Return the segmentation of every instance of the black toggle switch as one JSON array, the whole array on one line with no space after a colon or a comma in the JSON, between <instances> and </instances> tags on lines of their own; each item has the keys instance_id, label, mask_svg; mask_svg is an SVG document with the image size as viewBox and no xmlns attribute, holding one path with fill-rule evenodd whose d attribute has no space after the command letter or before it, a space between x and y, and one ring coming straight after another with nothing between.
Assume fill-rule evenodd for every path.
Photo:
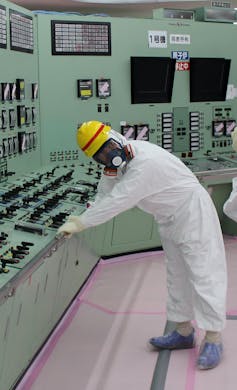
<instances>
[{"instance_id":1,"label":"black toggle switch","mask_svg":"<svg viewBox=\"0 0 237 390\"><path fill-rule=\"evenodd\" d=\"M34 246L34 243L30 242L23 241L20 243L24 246Z\"/></svg>"}]
</instances>

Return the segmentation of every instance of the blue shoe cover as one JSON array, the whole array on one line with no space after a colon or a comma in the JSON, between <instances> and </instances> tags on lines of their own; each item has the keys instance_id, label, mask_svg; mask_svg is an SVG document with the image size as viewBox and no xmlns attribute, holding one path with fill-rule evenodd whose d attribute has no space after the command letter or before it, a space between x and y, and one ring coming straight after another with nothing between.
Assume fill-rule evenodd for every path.
<instances>
[{"instance_id":1,"label":"blue shoe cover","mask_svg":"<svg viewBox=\"0 0 237 390\"><path fill-rule=\"evenodd\" d=\"M170 350L177 349L186 349L195 347L194 328L191 334L187 336L183 336L181 335L175 330L172 332L160 337L154 337L149 340L149 343L154 347L160 349L166 349Z\"/></svg>"},{"instance_id":2,"label":"blue shoe cover","mask_svg":"<svg viewBox=\"0 0 237 390\"><path fill-rule=\"evenodd\" d=\"M222 343L217 343L219 344L205 342L205 343L201 349L200 352L197 362L197 364L198 368L203 370L208 369L210 369L216 367L220 362L222 358L223 351L223 347Z\"/></svg>"}]
</instances>

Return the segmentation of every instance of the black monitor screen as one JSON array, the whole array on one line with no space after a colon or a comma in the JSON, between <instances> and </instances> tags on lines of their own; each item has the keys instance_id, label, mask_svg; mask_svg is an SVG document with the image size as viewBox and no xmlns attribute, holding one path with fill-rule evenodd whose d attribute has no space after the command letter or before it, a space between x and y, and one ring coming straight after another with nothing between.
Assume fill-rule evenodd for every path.
<instances>
[{"instance_id":1,"label":"black monitor screen","mask_svg":"<svg viewBox=\"0 0 237 390\"><path fill-rule=\"evenodd\" d=\"M132 104L141 103L164 103L171 102L175 67L175 60L168 57L131 57L131 98Z\"/></svg>"},{"instance_id":2,"label":"black monitor screen","mask_svg":"<svg viewBox=\"0 0 237 390\"><path fill-rule=\"evenodd\" d=\"M190 58L190 101L193 102L216 101L225 101L231 60L222 58Z\"/></svg>"}]
</instances>

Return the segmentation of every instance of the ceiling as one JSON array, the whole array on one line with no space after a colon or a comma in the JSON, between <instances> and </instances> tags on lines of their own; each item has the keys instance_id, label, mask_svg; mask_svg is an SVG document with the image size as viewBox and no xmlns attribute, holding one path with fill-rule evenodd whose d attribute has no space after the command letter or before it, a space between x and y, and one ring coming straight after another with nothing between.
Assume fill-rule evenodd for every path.
<instances>
[{"instance_id":1,"label":"ceiling","mask_svg":"<svg viewBox=\"0 0 237 390\"><path fill-rule=\"evenodd\" d=\"M110 16L127 17L141 17L146 18L152 17L152 10L156 8L186 9L191 9L205 6L210 7L213 0L204 1L194 0L172 1L168 0L163 2L162 0L128 0L126 3L126 0L103 1L99 0L100 1L74 0L11 0L11 2L21 6L30 10L39 10L63 12L73 12L80 13L84 15L93 14L105 14ZM219 2L230 4L232 8L237 7L237 0L218 0Z\"/></svg>"}]
</instances>

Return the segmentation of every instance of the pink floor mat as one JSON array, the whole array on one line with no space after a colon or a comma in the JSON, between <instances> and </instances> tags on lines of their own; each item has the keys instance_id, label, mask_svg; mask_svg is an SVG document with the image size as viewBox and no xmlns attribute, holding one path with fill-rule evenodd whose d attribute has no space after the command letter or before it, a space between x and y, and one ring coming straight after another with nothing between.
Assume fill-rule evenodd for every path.
<instances>
[{"instance_id":1,"label":"pink floor mat","mask_svg":"<svg viewBox=\"0 0 237 390\"><path fill-rule=\"evenodd\" d=\"M150 337L163 334L166 324L165 304L166 300L166 275L163 251L130 255L101 262L84 289L79 294L52 336L33 363L16 390L75 390L149 390L157 363L158 353L148 346L147 341ZM203 372L197 370L195 364L199 345L203 335L198 332L198 345L194 350L173 351L167 364L167 374L164 386L156 390L208 390L212 388L216 390L232 390L236 388L237 372L235 365L234 352L237 346L236 332L237 328L237 240L227 236L225 240L229 279L227 303L227 313L228 317L227 326L223 334L225 350L223 361L217 369Z\"/></svg>"}]
</instances>

